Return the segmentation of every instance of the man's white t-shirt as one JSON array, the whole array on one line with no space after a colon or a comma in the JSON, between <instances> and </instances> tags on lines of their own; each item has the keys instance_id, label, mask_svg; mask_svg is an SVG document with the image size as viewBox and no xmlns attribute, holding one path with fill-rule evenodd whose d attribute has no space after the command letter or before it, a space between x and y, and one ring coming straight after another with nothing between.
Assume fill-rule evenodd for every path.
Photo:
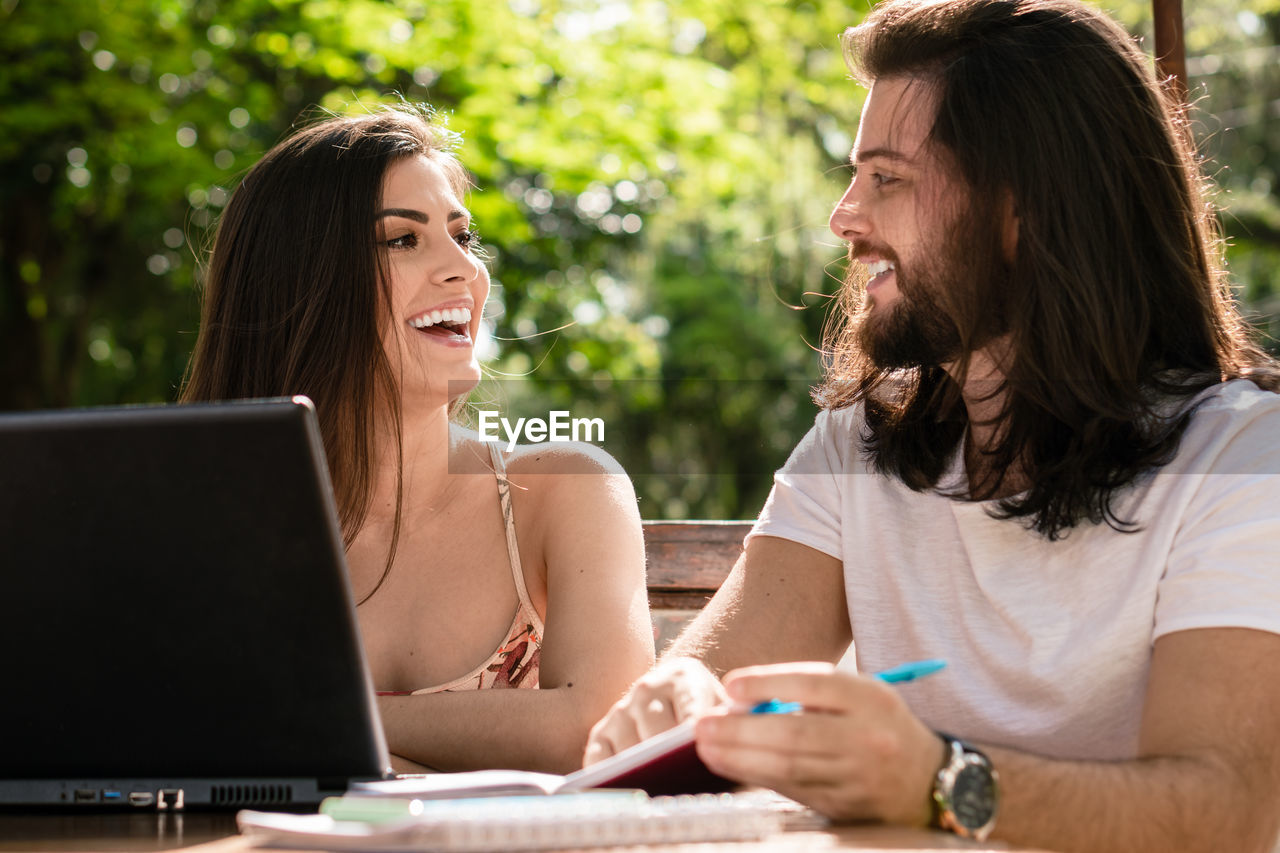
<instances>
[{"instance_id":1,"label":"man's white t-shirt","mask_svg":"<svg viewBox=\"0 0 1280 853\"><path fill-rule=\"evenodd\" d=\"M910 490L899 481L873 472L862 451L862 406L823 412L782 469L750 538L765 535L796 541L841 560L858 669L871 673L914 659L944 658L949 664L941 673L898 688L913 710L930 726L970 740L1013 747L1052 757L1122 759L1134 757L1152 644L1164 634L1205 627L1242 627L1280 633L1280 397L1238 380L1205 391L1172 462L1123 491L1115 505L1119 517L1142 525L1138 533L1120 533L1105 524L1081 524L1056 543L1026 529L1024 520L996 520L987 513L988 506ZM941 484L965 483L962 457L958 452Z\"/></svg>"}]
</instances>

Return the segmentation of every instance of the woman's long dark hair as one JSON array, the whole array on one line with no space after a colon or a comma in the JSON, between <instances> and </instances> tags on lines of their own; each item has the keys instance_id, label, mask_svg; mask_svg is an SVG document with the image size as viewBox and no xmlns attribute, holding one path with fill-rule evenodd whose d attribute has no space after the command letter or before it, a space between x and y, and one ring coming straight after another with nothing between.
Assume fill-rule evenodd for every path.
<instances>
[{"instance_id":1,"label":"woman's long dark hair","mask_svg":"<svg viewBox=\"0 0 1280 853\"><path fill-rule=\"evenodd\" d=\"M348 547L368 516L374 482L375 427L385 420L396 437L397 470L402 473L402 426L398 379L385 354L381 337L390 313L389 287L376 242L376 218L384 175L392 162L422 154L439 164L460 197L469 185L467 175L452 153L457 137L436 123L430 108L402 105L355 117L329 117L301 128L270 150L247 174L233 193L219 223L203 288L201 326L180 397L182 402L306 395L315 403L345 542ZM402 483L398 475L394 528L381 583L393 560L400 527Z\"/></svg>"},{"instance_id":2,"label":"woman's long dark hair","mask_svg":"<svg viewBox=\"0 0 1280 853\"><path fill-rule=\"evenodd\" d=\"M1102 13L1073 0L889 0L844 36L846 59L860 81L905 75L935 88L939 105L930 138L971 192L964 237L975 252L996 251L1001 210L1011 202L1019 223L1017 251L1008 274L966 281L966 292L948 301L964 354L990 341L993 313L1011 345L996 445L984 453L990 477L976 485L973 499L998 493L1009 471L1021 471L1030 490L998 503L998 517L1027 519L1028 526L1052 540L1082 521L1135 529L1112 506L1116 491L1173 456L1191 412L1178 402L1224 379L1244 377L1276 390L1275 364L1254 344L1227 287L1214 211L1206 199L1181 105L1155 80L1148 59L1122 29ZM830 370L814 396L828 409L865 402L870 457L876 469L920 490L934 487L965 429L966 411L959 395L966 367L954 379L937 365L907 371L879 369L856 346L862 289L851 269L829 337Z\"/></svg>"}]
</instances>

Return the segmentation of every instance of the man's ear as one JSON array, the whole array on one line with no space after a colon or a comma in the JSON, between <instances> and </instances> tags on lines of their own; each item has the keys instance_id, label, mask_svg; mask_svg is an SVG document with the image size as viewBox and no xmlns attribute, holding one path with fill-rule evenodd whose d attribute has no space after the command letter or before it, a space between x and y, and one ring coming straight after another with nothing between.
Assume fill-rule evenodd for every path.
<instances>
[{"instance_id":1,"label":"man's ear","mask_svg":"<svg viewBox=\"0 0 1280 853\"><path fill-rule=\"evenodd\" d=\"M1012 194L1007 189L1003 192L1001 218L1001 235L1003 256L1006 263L1012 266L1016 260L1020 228L1020 221Z\"/></svg>"}]
</instances>

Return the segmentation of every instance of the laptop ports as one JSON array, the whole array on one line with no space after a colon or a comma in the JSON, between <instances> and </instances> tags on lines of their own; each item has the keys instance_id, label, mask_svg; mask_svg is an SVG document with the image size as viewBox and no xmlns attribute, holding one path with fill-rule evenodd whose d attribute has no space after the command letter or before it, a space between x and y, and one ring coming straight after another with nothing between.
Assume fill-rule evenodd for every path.
<instances>
[{"instance_id":1,"label":"laptop ports","mask_svg":"<svg viewBox=\"0 0 1280 853\"><path fill-rule=\"evenodd\" d=\"M184 790L180 788L166 788L158 790L158 810L173 810L175 811L184 809Z\"/></svg>"},{"instance_id":2,"label":"laptop ports","mask_svg":"<svg viewBox=\"0 0 1280 853\"><path fill-rule=\"evenodd\" d=\"M131 791L128 796L128 801L130 805L137 807L145 807L154 804L156 798L152 792L146 791Z\"/></svg>"},{"instance_id":3,"label":"laptop ports","mask_svg":"<svg viewBox=\"0 0 1280 853\"><path fill-rule=\"evenodd\" d=\"M97 802L98 792L94 789L76 789L74 796L76 803L90 803Z\"/></svg>"}]
</instances>

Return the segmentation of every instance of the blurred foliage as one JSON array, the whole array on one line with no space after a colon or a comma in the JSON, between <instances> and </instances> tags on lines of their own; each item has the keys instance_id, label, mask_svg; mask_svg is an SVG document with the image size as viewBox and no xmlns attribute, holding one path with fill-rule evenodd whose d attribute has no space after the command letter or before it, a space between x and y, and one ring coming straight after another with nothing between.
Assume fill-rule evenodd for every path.
<instances>
[{"instance_id":1,"label":"blurred foliage","mask_svg":"<svg viewBox=\"0 0 1280 853\"><path fill-rule=\"evenodd\" d=\"M1194 135L1205 160L1204 168L1217 187L1229 267L1241 301L1271 351L1280 352L1280 104L1280 0L1205 0L1184 4L1184 27ZM1151 50L1152 5L1144 0L1125 0L1105 6Z\"/></svg>"},{"instance_id":2,"label":"blurred foliage","mask_svg":"<svg viewBox=\"0 0 1280 853\"><path fill-rule=\"evenodd\" d=\"M806 389L819 376L818 341L843 254L824 223L848 176L843 166L864 94L847 79L836 37L866 11L862 0L304 0L0 0L0 410L173 400L198 326L199 263L220 209L241 174L301 117L397 99L431 102L464 137L462 159L477 180L469 205L491 251L495 293L486 311L493 332L492 381L475 395L526 417L565 407L575 416L602 417L610 430L605 443L635 477L644 517L751 517L763 502L772 473L813 420ZM1210 0L1187 7L1193 91L1202 96L1199 131L1223 189L1233 271L1249 304L1273 318L1280 286L1280 212L1273 187L1280 172L1280 0ZM1136 35L1150 30L1149 4L1127 0L1112 9Z\"/></svg>"}]
</instances>

